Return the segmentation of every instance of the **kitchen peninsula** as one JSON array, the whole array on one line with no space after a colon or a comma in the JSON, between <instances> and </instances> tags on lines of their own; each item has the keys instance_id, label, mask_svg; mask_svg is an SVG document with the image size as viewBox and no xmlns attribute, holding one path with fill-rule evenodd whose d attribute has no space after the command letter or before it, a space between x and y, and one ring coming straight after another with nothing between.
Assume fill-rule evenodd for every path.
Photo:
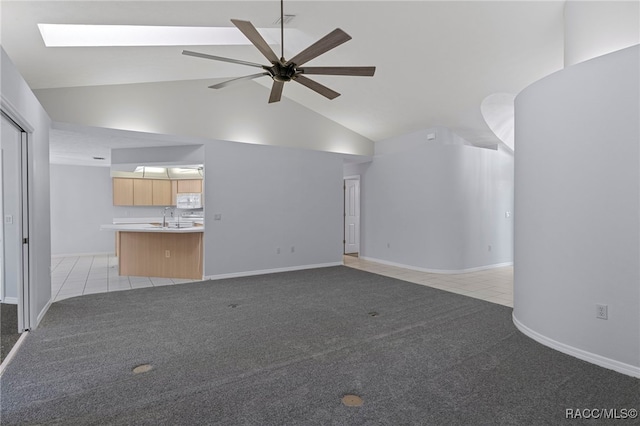
<instances>
[{"instance_id":1,"label":"kitchen peninsula","mask_svg":"<svg viewBox=\"0 0 640 426\"><path fill-rule=\"evenodd\" d=\"M202 280L203 272L203 237L204 227L199 224L191 224L186 226L174 223L164 226L160 223L117 223L100 226L100 230L112 230L117 232L116 245L116 252L119 262L119 276L141 276L192 279Z\"/></svg>"}]
</instances>

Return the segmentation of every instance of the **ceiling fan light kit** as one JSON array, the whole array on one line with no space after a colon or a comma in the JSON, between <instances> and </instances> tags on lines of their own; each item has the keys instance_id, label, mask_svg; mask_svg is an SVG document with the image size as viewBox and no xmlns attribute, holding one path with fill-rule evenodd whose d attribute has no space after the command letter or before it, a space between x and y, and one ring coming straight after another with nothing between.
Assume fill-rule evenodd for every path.
<instances>
[{"instance_id":1,"label":"ceiling fan light kit","mask_svg":"<svg viewBox=\"0 0 640 426\"><path fill-rule=\"evenodd\" d=\"M302 67L302 65L351 39L349 35L339 28L330 33L288 60L284 59L284 13L283 0L281 0L281 58L277 56L252 23L248 21L234 19L230 20L263 55L272 65L266 65L184 50L182 54L191 56L261 68L263 72L236 78L210 86L213 89L220 89L231 84L264 76L269 76L273 79L273 83L269 99L269 103L280 101L285 83L291 81L299 83L325 97L331 99L338 97L339 93L303 75L373 76L375 72L375 66L346 67L342 66L322 67Z\"/></svg>"}]
</instances>

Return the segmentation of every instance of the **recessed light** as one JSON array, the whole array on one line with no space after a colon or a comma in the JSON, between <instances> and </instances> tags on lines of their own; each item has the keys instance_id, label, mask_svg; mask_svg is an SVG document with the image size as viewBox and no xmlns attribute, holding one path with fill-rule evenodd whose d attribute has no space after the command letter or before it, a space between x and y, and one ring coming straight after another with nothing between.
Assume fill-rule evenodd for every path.
<instances>
[{"instance_id":1,"label":"recessed light","mask_svg":"<svg viewBox=\"0 0 640 426\"><path fill-rule=\"evenodd\" d=\"M182 46L205 45L248 45L252 43L235 27L193 27L169 26L117 25L52 24L39 23L38 26L46 47L103 47L126 46ZM279 28L260 28L259 31L269 44L279 44L280 37Z\"/></svg>"}]
</instances>

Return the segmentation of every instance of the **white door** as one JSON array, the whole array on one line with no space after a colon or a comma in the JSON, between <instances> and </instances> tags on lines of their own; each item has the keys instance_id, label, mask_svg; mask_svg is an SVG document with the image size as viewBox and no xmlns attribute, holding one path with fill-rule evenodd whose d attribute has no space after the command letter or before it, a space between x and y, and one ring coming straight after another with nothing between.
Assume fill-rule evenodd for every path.
<instances>
[{"instance_id":1,"label":"white door","mask_svg":"<svg viewBox=\"0 0 640 426\"><path fill-rule=\"evenodd\" d=\"M359 253L360 237L360 183L359 179L345 179L344 184L344 223L345 227L344 234L344 254Z\"/></svg>"}]
</instances>

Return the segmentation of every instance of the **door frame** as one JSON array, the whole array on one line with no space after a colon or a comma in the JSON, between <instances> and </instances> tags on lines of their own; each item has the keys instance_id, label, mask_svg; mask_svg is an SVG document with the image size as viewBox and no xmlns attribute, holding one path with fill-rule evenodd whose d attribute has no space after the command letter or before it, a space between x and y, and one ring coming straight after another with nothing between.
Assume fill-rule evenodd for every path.
<instances>
[{"instance_id":1,"label":"door frame","mask_svg":"<svg viewBox=\"0 0 640 426\"><path fill-rule=\"evenodd\" d=\"M20 333L31 329L31 309L33 302L31 295L31 274L30 231L31 227L30 206L29 176L30 172L29 149L30 134L33 130L23 118L18 114L2 99L0 106L0 114L12 125L21 132L19 153L20 157L19 162L20 186L19 197L20 213L16 219L17 224L21 232L20 238L22 242L19 250L21 257L20 261L21 267L18 273L17 293L18 329ZM4 210L2 218L4 223Z\"/></svg>"},{"instance_id":2,"label":"door frame","mask_svg":"<svg viewBox=\"0 0 640 426\"><path fill-rule=\"evenodd\" d=\"M345 255L346 247L346 241L347 237L346 232L346 207L345 203L346 193L346 185L345 181L350 180L358 180L359 189L357 199L358 206L358 210L361 214L361 196L360 196L362 188L361 175L351 175L349 176L343 176L343 221L342 227L343 243L343 255ZM357 235L358 241L358 256L361 250L361 225L361 215L360 213L358 223L358 231Z\"/></svg>"},{"instance_id":3,"label":"door frame","mask_svg":"<svg viewBox=\"0 0 640 426\"><path fill-rule=\"evenodd\" d=\"M0 301L4 301L5 299L4 261L4 224L0 228ZM4 198L3 171L3 164L4 152L0 146L0 220L4 221Z\"/></svg>"}]
</instances>

